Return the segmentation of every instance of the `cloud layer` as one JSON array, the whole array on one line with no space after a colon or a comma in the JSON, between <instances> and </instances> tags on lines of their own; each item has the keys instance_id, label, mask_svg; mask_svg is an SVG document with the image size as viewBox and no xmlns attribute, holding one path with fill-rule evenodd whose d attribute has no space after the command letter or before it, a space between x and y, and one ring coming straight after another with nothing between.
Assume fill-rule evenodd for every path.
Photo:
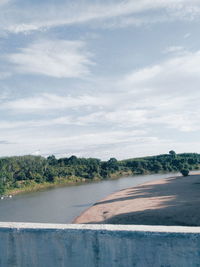
<instances>
[{"instance_id":1,"label":"cloud layer","mask_svg":"<svg viewBox=\"0 0 200 267\"><path fill-rule=\"evenodd\" d=\"M19 52L11 54L7 56L7 60L12 63L16 66L16 71L23 73L40 74L53 77L60 78L66 78L70 77L75 78L87 76L90 72L89 67L92 63L90 59L90 54L85 50L85 46L84 42L78 41L54 40L42 40L34 43L25 48L21 48Z\"/></svg>"},{"instance_id":2,"label":"cloud layer","mask_svg":"<svg viewBox=\"0 0 200 267\"><path fill-rule=\"evenodd\" d=\"M59 26L76 24L87 23L91 21L97 21L95 22L115 19L114 24L116 24L116 18L119 18L118 24L133 24L137 25L143 23L149 23L152 21L158 21L175 19L179 19L183 20L187 19L192 20L198 18L200 11L200 6L199 1L193 0L179 0L175 1L169 0L165 0L161 1L157 0L136 0L134 1L130 0L124 1L120 0L114 1L113 0L107 1L95 1L95 3L91 3L91 1L85 0L83 1L76 1L76 3L71 3L68 1L64 2L58 1L56 4L42 3L38 5L38 2L28 7L26 6L22 9L14 2L10 7L5 9L1 20L5 29L11 32L16 33L40 30L53 27L59 27ZM154 12L153 20L148 14L144 14L148 12ZM7 25L4 22L6 17L10 19ZM7 0L3 0L3 3ZM161 12L163 16L160 16Z\"/></svg>"},{"instance_id":3,"label":"cloud layer","mask_svg":"<svg viewBox=\"0 0 200 267\"><path fill-rule=\"evenodd\" d=\"M102 148L111 152L109 147L113 146L117 150L121 144L122 151L127 151L129 145L138 145L150 147L155 145L165 147L169 146L173 141L165 137L158 137L154 129L173 129L178 133L198 132L200 129L199 123L200 117L200 109L198 103L200 96L198 88L200 81L200 72L198 67L200 64L200 51L196 52L184 52L162 62L136 71L131 72L113 81L112 88L109 88L109 92L89 95L68 96L52 94L43 94L27 98L21 98L14 100L7 100L0 106L1 110L9 111L17 114L29 114L36 115L42 112L48 112L49 118L20 121L14 123L2 121L0 128L6 131L12 128L16 134L15 143L21 143L17 137L20 130L20 135L25 135L26 142L31 143L30 150L34 148L33 143L37 144L42 151L46 153L51 149L56 153L66 150L73 151L80 154L86 149L88 153L94 153L93 148L99 149L99 156L102 152ZM45 134L50 131L44 142L43 135L37 134L32 137L32 132L21 129L27 126L30 129L42 129L38 132ZM63 136L57 131L62 125ZM119 88L114 92L116 86ZM71 127L72 132L68 131ZM2 140L4 136L0 137Z\"/></svg>"},{"instance_id":4,"label":"cloud layer","mask_svg":"<svg viewBox=\"0 0 200 267\"><path fill-rule=\"evenodd\" d=\"M0 0L1 11L0 16L0 91L0 142L2 155L29 154L39 150L44 155L55 153L58 156L74 154L82 156L94 156L104 158L113 156L121 158L165 152L175 148L181 152L194 150L200 152L199 137L200 128L199 123L200 118L199 97L200 74L199 27L200 3L196 0L128 0L64 1L45 1Z\"/></svg>"}]
</instances>

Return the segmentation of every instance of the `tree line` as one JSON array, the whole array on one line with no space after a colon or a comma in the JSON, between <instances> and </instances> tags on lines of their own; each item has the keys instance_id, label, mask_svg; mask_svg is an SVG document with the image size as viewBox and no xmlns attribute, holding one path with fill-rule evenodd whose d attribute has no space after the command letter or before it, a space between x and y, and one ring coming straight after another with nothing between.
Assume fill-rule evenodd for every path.
<instances>
[{"instance_id":1,"label":"tree line","mask_svg":"<svg viewBox=\"0 0 200 267\"><path fill-rule=\"evenodd\" d=\"M107 161L102 161L96 158L80 158L73 156L66 158L62 158L58 159L53 155L46 158L39 156L34 156L30 155L26 156L20 156L0 158L0 195L11 189L18 189L30 186L35 184L67 182L67 181L76 182L95 180L101 180L124 175L133 175L166 172L170 172L188 170L197 170L200 166L200 154L194 153L187 153L177 154L172 150L168 154L123 160L119 161L113 157Z\"/></svg>"}]
</instances>

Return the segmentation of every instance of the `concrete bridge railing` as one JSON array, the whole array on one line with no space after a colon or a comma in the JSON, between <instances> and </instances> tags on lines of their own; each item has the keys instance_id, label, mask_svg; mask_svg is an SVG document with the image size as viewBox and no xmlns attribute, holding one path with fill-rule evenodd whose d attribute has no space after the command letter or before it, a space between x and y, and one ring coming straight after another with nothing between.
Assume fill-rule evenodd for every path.
<instances>
[{"instance_id":1,"label":"concrete bridge railing","mask_svg":"<svg viewBox=\"0 0 200 267\"><path fill-rule=\"evenodd\" d=\"M144 267L195 267L200 266L200 227L180 227L158 226L140 226L106 225L64 225L42 224L14 223L0 223L0 266L3 267L94 267L127 267L131 266Z\"/></svg>"}]
</instances>

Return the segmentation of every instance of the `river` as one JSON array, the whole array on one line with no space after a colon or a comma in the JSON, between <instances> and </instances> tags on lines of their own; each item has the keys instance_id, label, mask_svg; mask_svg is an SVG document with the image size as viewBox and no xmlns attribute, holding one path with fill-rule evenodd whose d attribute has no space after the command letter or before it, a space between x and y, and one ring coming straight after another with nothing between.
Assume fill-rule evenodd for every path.
<instances>
[{"instance_id":1,"label":"river","mask_svg":"<svg viewBox=\"0 0 200 267\"><path fill-rule=\"evenodd\" d=\"M125 177L113 180L108 180L79 185L55 188L42 191L17 195L10 199L8 198L0 201L0 221L17 222L27 222L50 223L70 223L73 219L90 206L101 199L114 192L146 182L179 175L178 173L170 174L158 174L134 176Z\"/></svg>"}]
</instances>

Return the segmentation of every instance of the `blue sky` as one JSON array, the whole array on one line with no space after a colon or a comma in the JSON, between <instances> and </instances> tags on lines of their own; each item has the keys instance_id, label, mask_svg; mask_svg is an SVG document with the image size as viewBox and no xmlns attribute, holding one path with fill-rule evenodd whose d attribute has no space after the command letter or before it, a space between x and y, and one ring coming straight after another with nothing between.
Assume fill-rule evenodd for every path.
<instances>
[{"instance_id":1,"label":"blue sky","mask_svg":"<svg viewBox=\"0 0 200 267\"><path fill-rule=\"evenodd\" d=\"M0 0L0 148L0 156L31 154L49 155L54 154L58 157L73 155L106 159L113 157L120 159L146 155L165 153L172 149L178 152L200 152L199 134L200 108L199 102L200 94L200 40L199 36L200 18L200 0L110 0L104 1L75 0L77 1Z\"/></svg>"}]
</instances>

